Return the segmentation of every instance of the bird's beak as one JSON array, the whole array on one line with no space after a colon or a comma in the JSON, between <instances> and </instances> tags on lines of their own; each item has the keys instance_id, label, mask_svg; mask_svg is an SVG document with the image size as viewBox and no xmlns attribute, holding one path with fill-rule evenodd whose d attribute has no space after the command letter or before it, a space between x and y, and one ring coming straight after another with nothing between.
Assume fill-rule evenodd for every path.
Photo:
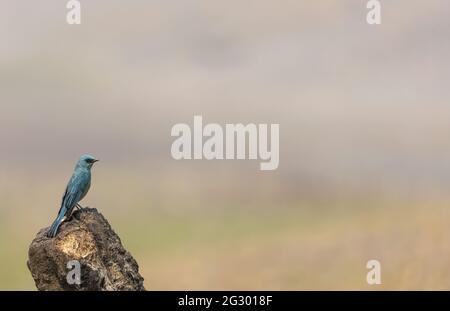
<instances>
[{"instance_id":1,"label":"bird's beak","mask_svg":"<svg viewBox=\"0 0 450 311\"><path fill-rule=\"evenodd\" d=\"M94 159L93 162L94 163L99 161L99 159Z\"/></svg>"}]
</instances>

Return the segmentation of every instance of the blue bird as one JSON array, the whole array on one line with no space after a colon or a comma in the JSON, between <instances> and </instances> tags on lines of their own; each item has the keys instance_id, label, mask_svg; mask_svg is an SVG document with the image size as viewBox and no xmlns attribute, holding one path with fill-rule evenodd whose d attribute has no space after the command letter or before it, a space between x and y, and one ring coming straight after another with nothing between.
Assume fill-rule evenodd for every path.
<instances>
[{"instance_id":1,"label":"blue bird","mask_svg":"<svg viewBox=\"0 0 450 311\"><path fill-rule=\"evenodd\" d=\"M58 229L62 222L69 218L72 212L75 207L81 208L81 206L77 203L82 200L89 191L91 183L91 169L94 163L99 161L90 155L86 154L81 156L76 166L73 174L66 188L62 201L61 206L56 219L55 219L46 235L51 238L56 237Z\"/></svg>"}]
</instances>

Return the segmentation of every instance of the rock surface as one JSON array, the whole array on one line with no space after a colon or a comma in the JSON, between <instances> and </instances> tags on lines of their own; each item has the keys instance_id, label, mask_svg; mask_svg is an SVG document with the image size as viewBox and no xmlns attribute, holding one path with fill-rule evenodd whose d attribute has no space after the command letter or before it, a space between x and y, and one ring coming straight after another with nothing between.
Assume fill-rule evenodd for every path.
<instances>
[{"instance_id":1,"label":"rock surface","mask_svg":"<svg viewBox=\"0 0 450 311\"><path fill-rule=\"evenodd\" d=\"M60 228L56 237L50 239L46 235L48 228L41 229L30 245L27 264L38 290L76 290L80 291L87 290L101 291L134 290L145 290L142 276L138 273L139 266L129 252L124 249L118 236L112 229L108 222L96 209L86 208L74 212L70 220L63 223ZM76 267L67 263L75 260L80 263L80 282L73 282L75 273L70 273Z\"/></svg>"}]
</instances>

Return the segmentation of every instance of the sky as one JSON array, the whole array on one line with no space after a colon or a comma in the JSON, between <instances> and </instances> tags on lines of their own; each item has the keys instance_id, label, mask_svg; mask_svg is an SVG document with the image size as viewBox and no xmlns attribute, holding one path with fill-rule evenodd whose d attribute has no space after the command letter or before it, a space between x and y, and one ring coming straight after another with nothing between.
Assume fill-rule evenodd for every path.
<instances>
[{"instance_id":1,"label":"sky","mask_svg":"<svg viewBox=\"0 0 450 311\"><path fill-rule=\"evenodd\" d=\"M193 115L202 115L205 123L280 123L280 165L278 174L295 179L313 178L338 183L367 183L389 177L389 182L402 184L419 183L444 186L450 182L449 155L450 110L448 81L450 77L448 1L390 1L383 4L381 26L368 26L365 20L366 9L362 1L227 1L222 3L192 0L174 4L163 1L95 1L82 3L82 25L72 26L65 24L65 2L48 0L35 4L21 0L0 0L0 166L4 168L44 168L74 161L81 153L90 152L112 163L130 163L154 166L173 163L170 154L172 126L177 123L193 123ZM257 163L248 163L249 167L257 167ZM198 165L187 162L188 167Z\"/></svg>"}]
</instances>

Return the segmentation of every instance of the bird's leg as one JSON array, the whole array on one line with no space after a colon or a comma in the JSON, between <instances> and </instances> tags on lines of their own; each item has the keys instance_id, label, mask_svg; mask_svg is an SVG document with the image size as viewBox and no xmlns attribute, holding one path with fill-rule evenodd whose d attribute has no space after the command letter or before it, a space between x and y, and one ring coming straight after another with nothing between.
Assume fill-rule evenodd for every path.
<instances>
[{"instance_id":1,"label":"bird's leg","mask_svg":"<svg viewBox=\"0 0 450 311\"><path fill-rule=\"evenodd\" d=\"M83 208L80 204L77 203L75 206L75 208L79 209L80 210L84 209ZM72 211L70 215L70 219L74 218L77 219L79 219L73 215L75 214L73 210Z\"/></svg>"},{"instance_id":2,"label":"bird's leg","mask_svg":"<svg viewBox=\"0 0 450 311\"><path fill-rule=\"evenodd\" d=\"M77 219L76 215L75 217L75 211L73 210L77 209L81 210L83 207L77 203L73 209L72 210L69 216L69 219L73 219L73 218Z\"/></svg>"}]
</instances>

